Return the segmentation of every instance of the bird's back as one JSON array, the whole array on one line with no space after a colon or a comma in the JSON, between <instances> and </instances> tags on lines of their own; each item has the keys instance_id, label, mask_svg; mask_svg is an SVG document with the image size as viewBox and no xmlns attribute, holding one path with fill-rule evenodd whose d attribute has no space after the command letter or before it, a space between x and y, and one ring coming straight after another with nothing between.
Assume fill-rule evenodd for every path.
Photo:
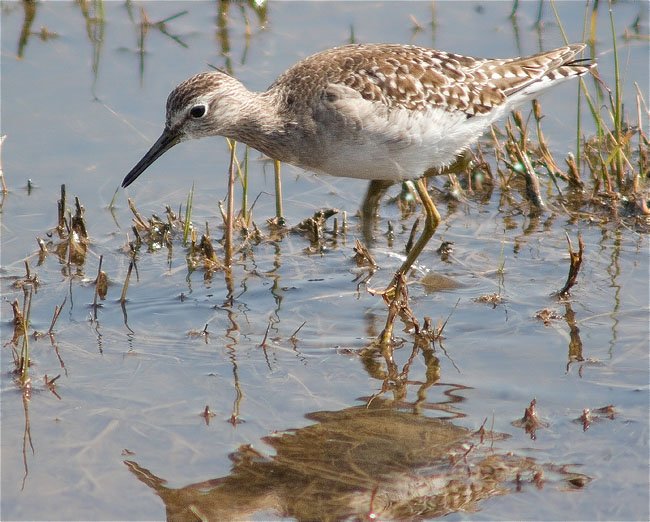
<instances>
[{"instance_id":1,"label":"bird's back","mask_svg":"<svg viewBox=\"0 0 650 522\"><path fill-rule=\"evenodd\" d=\"M575 59L585 44L575 44L524 58L502 59L480 59L409 45L383 44L361 44L333 48L306 58L289 69L274 82L267 92L275 98L276 105L295 130L294 164L337 176L395 180L419 177L426 169L443 167L453 162L457 154L477 140L489 125L518 103L535 96L538 92L562 80L588 72L590 65Z\"/></svg>"},{"instance_id":2,"label":"bird's back","mask_svg":"<svg viewBox=\"0 0 650 522\"><path fill-rule=\"evenodd\" d=\"M487 113L520 91L538 91L559 80L585 74L593 65L575 58L584 48L585 44L575 44L521 58L499 59L475 58L411 45L389 44L353 44L334 48L309 56L291 67L274 82L270 89L279 89L296 94L290 102L298 104L314 100L329 83L345 85L359 92L364 99L381 103L387 106L416 110L436 107L451 111L460 110L469 116Z\"/></svg>"}]
</instances>

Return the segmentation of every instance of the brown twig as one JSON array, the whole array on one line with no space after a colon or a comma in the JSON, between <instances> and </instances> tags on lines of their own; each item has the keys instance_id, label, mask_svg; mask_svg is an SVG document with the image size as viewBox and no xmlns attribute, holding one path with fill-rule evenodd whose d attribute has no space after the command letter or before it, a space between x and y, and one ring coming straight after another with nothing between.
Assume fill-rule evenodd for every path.
<instances>
[{"instance_id":1,"label":"brown twig","mask_svg":"<svg viewBox=\"0 0 650 522\"><path fill-rule=\"evenodd\" d=\"M61 304L62 305L57 305L56 304L55 309L50 326L50 327L47 333L49 336L53 335L53 329L58 318L67 300L67 296L66 296Z\"/></svg>"},{"instance_id":2,"label":"brown twig","mask_svg":"<svg viewBox=\"0 0 650 522\"><path fill-rule=\"evenodd\" d=\"M352 248L355 254L354 259L358 267L366 267L370 268L374 270L378 268L378 266L374 258L366 246L361 243L362 242L355 238L355 246Z\"/></svg>"},{"instance_id":3,"label":"brown twig","mask_svg":"<svg viewBox=\"0 0 650 522\"><path fill-rule=\"evenodd\" d=\"M99 262L98 271L97 276L95 282L95 287L93 303L93 308L97 309L97 299L100 292L100 286L101 288L101 299L104 300L106 293L105 291L106 287L106 274L102 270L103 259L103 255L100 255Z\"/></svg>"},{"instance_id":4,"label":"brown twig","mask_svg":"<svg viewBox=\"0 0 650 522\"><path fill-rule=\"evenodd\" d=\"M132 260L129 265L129 267L127 273L122 290L121 296L119 302L123 304L126 302L126 296L132 271L133 269L134 263Z\"/></svg>"},{"instance_id":5,"label":"brown twig","mask_svg":"<svg viewBox=\"0 0 650 522\"><path fill-rule=\"evenodd\" d=\"M575 285L578 274L582 263L584 250L584 242L580 233L578 235L578 241L579 249L576 253L573 249L572 243L568 234L566 236L568 244L570 259L570 266L567 280L564 286L557 294L560 298L568 297L571 288Z\"/></svg>"},{"instance_id":6,"label":"brown twig","mask_svg":"<svg viewBox=\"0 0 650 522\"><path fill-rule=\"evenodd\" d=\"M224 245L225 255L225 266L230 268L232 264L233 250L232 242L234 221L234 194L235 172L236 142L231 142L231 151L229 167L228 189L227 204L227 209L225 227Z\"/></svg>"},{"instance_id":7,"label":"brown twig","mask_svg":"<svg viewBox=\"0 0 650 522\"><path fill-rule=\"evenodd\" d=\"M297 339L297 335L300 330L305 326L306 322L305 320L296 330L290 337L289 340L294 344L296 343Z\"/></svg>"}]
</instances>

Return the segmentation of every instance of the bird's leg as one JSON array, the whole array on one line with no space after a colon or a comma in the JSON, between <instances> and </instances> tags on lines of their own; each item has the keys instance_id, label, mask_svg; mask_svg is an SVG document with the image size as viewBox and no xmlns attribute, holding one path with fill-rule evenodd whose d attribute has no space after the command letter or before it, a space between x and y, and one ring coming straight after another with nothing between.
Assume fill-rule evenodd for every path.
<instances>
[{"instance_id":1,"label":"bird's leg","mask_svg":"<svg viewBox=\"0 0 650 522\"><path fill-rule=\"evenodd\" d=\"M435 232L436 229L441 219L440 215L435 205L428 192L425 178L420 178L415 182L415 186L424 208L426 217L424 227L421 236L413 246L409 252L406 259L403 263L398 272L406 275L408 271Z\"/></svg>"},{"instance_id":2,"label":"bird's leg","mask_svg":"<svg viewBox=\"0 0 650 522\"><path fill-rule=\"evenodd\" d=\"M396 279L400 274L406 277L407 273L433 235L441 219L440 215L435 205L428 192L426 178L420 178L414 183L424 209L426 217L424 227L421 235L409 252L406 259L397 272L395 277L385 292L388 294L394 288Z\"/></svg>"},{"instance_id":3,"label":"bird's leg","mask_svg":"<svg viewBox=\"0 0 650 522\"><path fill-rule=\"evenodd\" d=\"M372 180L368 185L367 191L361 207L361 214L363 235L367 245L371 244L373 240L373 231L379 207L379 203L381 199L393 182L386 180Z\"/></svg>"},{"instance_id":4,"label":"bird's leg","mask_svg":"<svg viewBox=\"0 0 650 522\"><path fill-rule=\"evenodd\" d=\"M369 289L369 292L374 295L381 295L388 304L395 298L397 282L400 277L406 278L406 276L411 267L433 235L441 219L440 215L435 205L428 192L426 178L419 178L414 184L419 197L424 208L426 217L424 228L420 236L408 253L406 259L396 273L391 282L385 290L380 291Z\"/></svg>"}]
</instances>

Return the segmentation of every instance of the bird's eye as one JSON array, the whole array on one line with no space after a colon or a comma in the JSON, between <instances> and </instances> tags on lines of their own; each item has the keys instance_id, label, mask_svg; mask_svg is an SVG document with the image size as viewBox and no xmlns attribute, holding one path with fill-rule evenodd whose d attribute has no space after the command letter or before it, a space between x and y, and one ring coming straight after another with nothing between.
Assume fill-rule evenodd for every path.
<instances>
[{"instance_id":1,"label":"bird's eye","mask_svg":"<svg viewBox=\"0 0 650 522\"><path fill-rule=\"evenodd\" d=\"M191 108L190 112L190 116L197 119L203 117L206 113L207 109L205 105L201 104L202 105L197 105Z\"/></svg>"}]
</instances>

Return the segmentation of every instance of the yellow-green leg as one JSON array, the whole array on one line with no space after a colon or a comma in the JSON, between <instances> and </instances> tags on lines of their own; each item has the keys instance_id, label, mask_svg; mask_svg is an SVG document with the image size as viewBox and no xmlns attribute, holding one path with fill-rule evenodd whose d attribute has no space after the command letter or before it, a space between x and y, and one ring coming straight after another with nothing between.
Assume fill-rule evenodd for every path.
<instances>
[{"instance_id":1,"label":"yellow-green leg","mask_svg":"<svg viewBox=\"0 0 650 522\"><path fill-rule=\"evenodd\" d=\"M423 206L426 215L425 224L422 233L417 241L413 246L409 252L406 259L397 272L406 276L411 267L429 241L433 235L441 219L440 215L435 205L428 192L425 178L420 178L414 183Z\"/></svg>"},{"instance_id":2,"label":"yellow-green leg","mask_svg":"<svg viewBox=\"0 0 650 522\"><path fill-rule=\"evenodd\" d=\"M424 208L426 217L424 228L420 236L409 252L406 259L396 273L391 282L386 289L382 291L370 290L371 293L382 295L385 301L389 303L396 297L395 294L397 282L400 276L406 278L407 274L411 267L433 235L441 219L440 215L436 207L427 190L427 183L425 178L420 178L414 183L418 194Z\"/></svg>"}]
</instances>

